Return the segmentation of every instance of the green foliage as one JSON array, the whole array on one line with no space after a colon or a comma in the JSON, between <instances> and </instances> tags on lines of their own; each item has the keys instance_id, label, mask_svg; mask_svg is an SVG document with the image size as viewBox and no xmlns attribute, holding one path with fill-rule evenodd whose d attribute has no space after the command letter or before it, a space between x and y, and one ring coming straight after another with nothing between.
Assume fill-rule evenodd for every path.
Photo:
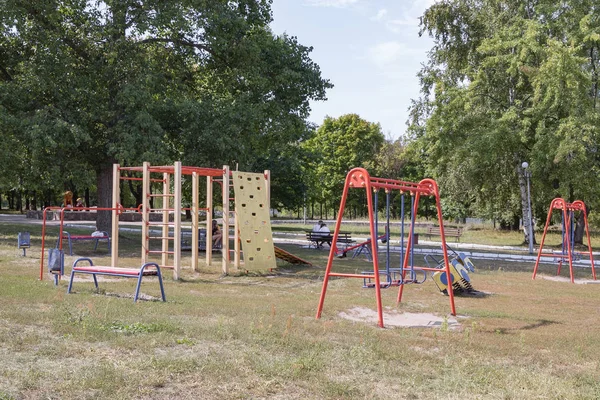
<instances>
[{"instance_id":1,"label":"green foliage","mask_svg":"<svg viewBox=\"0 0 600 400\"><path fill-rule=\"evenodd\" d=\"M271 20L270 2L262 0L212 1L197 0L164 2L135 0L98 2L41 0L35 2L0 0L0 136L11 148L0 152L3 173L13 169L37 182L45 179L49 185L72 179L89 188L89 172L96 173L99 204L109 204L111 163L140 165L144 160L158 165L181 159L186 165L213 167L229 164L252 165L257 157L268 158L271 150L297 142L306 135L310 100L323 100L330 83L321 78L319 67L308 57L312 48L301 45L293 36L273 36L268 26ZM19 160L31 160L32 165L21 166ZM47 171L41 179L31 171Z\"/></svg>"},{"instance_id":2,"label":"green foliage","mask_svg":"<svg viewBox=\"0 0 600 400\"><path fill-rule=\"evenodd\" d=\"M302 144L314 157L309 162L308 172L311 176L311 185L314 191L310 194L320 202L326 202L338 206L347 172L354 167L370 167L384 144L384 137L379 124L366 121L355 114L348 114L335 119L327 116L315 135Z\"/></svg>"},{"instance_id":3,"label":"green foliage","mask_svg":"<svg viewBox=\"0 0 600 400\"><path fill-rule=\"evenodd\" d=\"M558 3L548 0L539 2L454 0L435 4L426 11L422 19L421 33L427 33L435 39L428 63L420 73L422 97L412 105L410 133L415 140L414 150L425 158L428 172L436 178L449 201L466 206L474 213L509 220L519 216L526 205L525 184L520 165L522 161L528 161L532 171L534 209L547 206L552 198L560 196L570 200L581 199L589 203L597 203L598 194L597 173L598 168L597 143L600 137L598 127L598 70L600 21L592 1L570 1Z\"/></svg>"}]
</instances>

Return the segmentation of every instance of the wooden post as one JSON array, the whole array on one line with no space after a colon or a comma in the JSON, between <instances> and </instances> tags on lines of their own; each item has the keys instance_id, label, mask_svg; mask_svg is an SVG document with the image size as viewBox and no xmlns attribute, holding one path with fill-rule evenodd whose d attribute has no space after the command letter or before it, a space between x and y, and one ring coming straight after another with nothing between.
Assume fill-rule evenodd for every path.
<instances>
[{"instance_id":1,"label":"wooden post","mask_svg":"<svg viewBox=\"0 0 600 400\"><path fill-rule=\"evenodd\" d=\"M173 240L174 264L173 280L179 280L181 269L181 213L182 193L181 189L182 183L182 173L181 162L177 161L174 165L174 217Z\"/></svg>"},{"instance_id":2,"label":"wooden post","mask_svg":"<svg viewBox=\"0 0 600 400\"><path fill-rule=\"evenodd\" d=\"M169 261L169 256L168 252L169 248L169 210L171 206L170 187L170 183L171 175L168 173L163 173L163 183L161 201L162 214L161 247L162 252L161 255L161 266L167 266Z\"/></svg>"},{"instance_id":3,"label":"wooden post","mask_svg":"<svg viewBox=\"0 0 600 400\"><path fill-rule=\"evenodd\" d=\"M149 170L150 164L147 162L143 162L143 178L142 182L143 186L142 213L142 242L141 263L142 265L146 263L148 259L149 243L149 230L150 212L149 208L150 188L150 174Z\"/></svg>"},{"instance_id":4,"label":"wooden post","mask_svg":"<svg viewBox=\"0 0 600 400\"><path fill-rule=\"evenodd\" d=\"M232 194L231 185L228 189L228 196L227 200L230 205L230 196L234 196L234 208L233 212L234 222L234 267L238 270L241 266L241 251L240 230L239 221L238 204L235 198L235 189ZM237 164L236 166L236 172L237 170Z\"/></svg>"},{"instance_id":5,"label":"wooden post","mask_svg":"<svg viewBox=\"0 0 600 400\"><path fill-rule=\"evenodd\" d=\"M111 241L112 239L111 248L111 266L117 267L118 261L119 237L118 239L119 231L119 220L118 207L120 203L120 164L113 164L113 182L112 205L112 216Z\"/></svg>"},{"instance_id":6,"label":"wooden post","mask_svg":"<svg viewBox=\"0 0 600 400\"><path fill-rule=\"evenodd\" d=\"M265 179L266 199L266 205L269 212L269 218L271 215L271 209L270 200L271 198L270 193L271 181L270 174L270 170L265 170L264 173Z\"/></svg>"},{"instance_id":7,"label":"wooden post","mask_svg":"<svg viewBox=\"0 0 600 400\"><path fill-rule=\"evenodd\" d=\"M226 276L229 272L229 195L230 173L230 168L226 164L223 168L222 197L223 201L223 213L222 211L223 219L222 246L222 273ZM208 242L206 246L209 246Z\"/></svg>"},{"instance_id":8,"label":"wooden post","mask_svg":"<svg viewBox=\"0 0 600 400\"><path fill-rule=\"evenodd\" d=\"M192 225L191 251L192 257L192 267L194 271L199 271L198 259L199 255L198 242L199 216L199 177L197 172L192 172L192 203L191 207L192 221L191 225Z\"/></svg>"},{"instance_id":9,"label":"wooden post","mask_svg":"<svg viewBox=\"0 0 600 400\"><path fill-rule=\"evenodd\" d=\"M212 229L213 207L213 177L207 175L207 195L206 228L205 242L206 254L206 263L207 267L210 267L212 262Z\"/></svg>"}]
</instances>

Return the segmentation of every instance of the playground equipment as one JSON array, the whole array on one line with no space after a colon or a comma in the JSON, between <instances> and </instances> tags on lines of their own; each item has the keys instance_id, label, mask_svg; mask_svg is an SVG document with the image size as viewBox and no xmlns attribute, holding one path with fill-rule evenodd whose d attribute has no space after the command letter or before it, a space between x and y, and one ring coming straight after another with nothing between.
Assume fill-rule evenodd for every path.
<instances>
[{"instance_id":1,"label":"playground equipment","mask_svg":"<svg viewBox=\"0 0 600 400\"><path fill-rule=\"evenodd\" d=\"M460 279L452 279L452 289L454 293L478 293L473 287L468 272L475 272L475 266L468 256L463 253L457 253L453 250L449 248L453 254L450 260L450 265L451 275ZM429 267L433 263L439 270L432 273L432 279L436 285L443 294L448 294L448 285L449 281L445 272L440 269L443 267L443 260L439 259L432 255L425 255L425 261Z\"/></svg>"},{"instance_id":2,"label":"playground equipment","mask_svg":"<svg viewBox=\"0 0 600 400\"><path fill-rule=\"evenodd\" d=\"M48 256L48 272L53 276L55 286L58 285L58 280L59 282L60 277L64 275L64 253L62 249L56 248L50 248Z\"/></svg>"},{"instance_id":3,"label":"playground equipment","mask_svg":"<svg viewBox=\"0 0 600 400\"><path fill-rule=\"evenodd\" d=\"M18 249L22 249L23 251L23 256L26 256L26 249L31 247L30 233L28 232L19 232L18 235Z\"/></svg>"},{"instance_id":4,"label":"playground equipment","mask_svg":"<svg viewBox=\"0 0 600 400\"><path fill-rule=\"evenodd\" d=\"M107 211L114 210L111 208L107 208L71 207L46 207L43 212L41 249L40 264L40 280L43 280L44 273L44 261L46 237L46 223L48 219L48 212L58 213L60 222L59 225L59 234L56 247L56 250L59 250L60 255L56 254L50 248L49 253L48 267L49 273L53 275L56 285L63 274L64 276L64 256L63 247L64 241L72 238L68 233L64 231L64 213L72 211L98 211L102 210ZM80 235L85 240L89 239L90 240L103 239L101 238L97 238L91 235ZM70 254L72 252L72 243L69 241Z\"/></svg>"},{"instance_id":5,"label":"playground equipment","mask_svg":"<svg viewBox=\"0 0 600 400\"><path fill-rule=\"evenodd\" d=\"M397 274L397 278L394 283L399 286L397 303L401 302L404 285L412 283L423 283L416 278L416 273L422 271L425 276L427 270L437 272L440 268L422 267L415 267L411 255L413 253L415 216L417 212L420 196L433 196L436 201L437 214L440 228L443 257L443 269L452 284L454 277L451 272L443 225L443 219L437 183L431 179L425 179L417 183L381 178L371 177L364 168L354 168L347 174L341 200L331 248L326 269L316 317L317 319L321 317L323 306L330 277L342 277L366 279L374 280L379 327L384 327L381 299L381 287L389 287L389 282L382 285L380 279L378 247L378 235L375 225L376 214L374 201L370 194L382 189L389 193L397 189L401 193L410 193L412 202L411 222L407 244L402 261L402 265ZM335 258L339 253L336 246L337 238L341 225L349 189L365 189L369 216L370 238L370 249L373 266L373 272L369 274L357 274L332 272L332 265ZM456 315L452 285L448 285L448 293L452 315ZM389 272L385 271L387 275L389 280ZM389 252L386 261L389 261ZM401 242L405 239L401 236Z\"/></svg>"},{"instance_id":6,"label":"playground equipment","mask_svg":"<svg viewBox=\"0 0 600 400\"><path fill-rule=\"evenodd\" d=\"M577 200L572 203L567 203L563 198L556 198L551 201L549 210L533 273L532 279L535 279L540 261L541 256L552 257L558 261L557 275L560 275L561 268L564 261L568 260L571 283L574 283L573 264L573 259L577 260L581 258L581 253L574 252L575 211L579 211L583 217L587 239L589 260L590 260L593 279L596 280L596 276L591 244L590 234L585 203L581 200ZM543 248L547 232L549 228L554 209L561 211L561 233L562 243L560 252L544 253Z\"/></svg>"},{"instance_id":7,"label":"playground equipment","mask_svg":"<svg viewBox=\"0 0 600 400\"><path fill-rule=\"evenodd\" d=\"M222 272L228 275L231 262L229 232L232 225L234 234L233 265L238 269L241 265L242 245L244 256L244 268L272 269L276 267L276 256L273 244L269 217L270 191L270 172L252 173L231 171L227 165L220 169L182 166L180 162L165 166L152 166L146 162L140 167L123 167L118 164L113 164L113 202L110 208L71 207L67 210L79 211L110 210L112 214L111 268L118 268L119 230L119 215L128 210L142 214L142 239L141 266L151 262L150 257L160 257L159 268L173 270L173 279L179 279L181 271L181 238L182 224L181 220L182 206L182 176L190 176L192 183L192 203L190 208L192 241L191 268L198 271L199 247L199 215L202 210L206 215L205 243L212 243L213 189L215 182L221 185L223 217ZM141 181L143 190L142 204L137 208L124 208L120 203L120 182L124 180ZM43 279L43 257L46 215L47 211L58 210L60 217L60 230L58 246L62 250L63 238L68 239L63 230L65 208L49 207L44 212L44 221L42 231L42 254L40 268L40 280ZM206 177L206 207L199 207L199 179L202 175ZM210 265L212 261L212 245L206 247L206 264ZM150 245L160 241L160 250ZM163 218L159 222L150 216L158 215ZM151 208L151 202L157 205ZM155 191L153 186L160 186Z\"/></svg>"},{"instance_id":8,"label":"playground equipment","mask_svg":"<svg viewBox=\"0 0 600 400\"><path fill-rule=\"evenodd\" d=\"M137 278L137 283L134 298L134 302L138 301L141 284L143 276L157 276L161 293L162 301L166 303L166 300L160 268L157 263L150 262L142 265L140 269L132 268L121 268L98 266L93 266L93 261L89 258L79 258L74 263L71 272L67 293L71 293L75 274L75 273L92 275L96 290L98 287L97 275L114 276L129 278ZM90 265L78 265L82 262L86 262Z\"/></svg>"}]
</instances>

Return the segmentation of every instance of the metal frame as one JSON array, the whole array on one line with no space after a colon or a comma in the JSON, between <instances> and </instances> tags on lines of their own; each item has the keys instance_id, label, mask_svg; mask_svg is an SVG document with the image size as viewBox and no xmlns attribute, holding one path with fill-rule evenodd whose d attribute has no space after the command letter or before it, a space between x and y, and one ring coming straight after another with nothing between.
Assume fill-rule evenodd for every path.
<instances>
[{"instance_id":1,"label":"metal frame","mask_svg":"<svg viewBox=\"0 0 600 400\"><path fill-rule=\"evenodd\" d=\"M590 237L590 232L588 224L587 213L585 204L582 200L577 200L572 203L567 203L563 198L556 198L551 201L546 222L537 257L533 273L532 279L535 279L540 261L541 256L559 258L558 265L557 275L560 274L562 264L564 259L568 260L569 265L570 279L571 283L574 283L573 264L573 252L571 232L573 225L573 217L574 211L579 211L583 213L585 229L587 237L588 247L588 252L591 265L593 279L596 280L596 275ZM547 232L549 228L552 216L553 210L560 210L562 218L562 226L563 250L562 254L548 253L543 253L543 248ZM564 250L566 240L566 253Z\"/></svg>"},{"instance_id":2,"label":"metal frame","mask_svg":"<svg viewBox=\"0 0 600 400\"><path fill-rule=\"evenodd\" d=\"M152 267L156 268L156 275L158 279L161 292L162 301L166 303L166 300L161 272L158 264L153 262L149 262L142 265L140 269L134 273L130 269L98 266L94 266L92 259L83 257L85 258L78 258L73 264L68 287L67 294L71 293L74 277L76 273L87 274L92 275L96 289L99 289L96 275L115 276L129 278L138 278L134 298L134 302L137 302L143 276L147 267ZM98 270L91 268L89 270L78 268L77 264L82 261L86 261L90 263L89 267L96 267ZM154 274L148 274L145 276L154 276Z\"/></svg>"},{"instance_id":3,"label":"metal frame","mask_svg":"<svg viewBox=\"0 0 600 400\"><path fill-rule=\"evenodd\" d=\"M330 277L343 277L365 279L373 279L375 283L374 287L376 295L378 325L384 328L381 298L381 288L377 239L377 233L375 226L374 202L371 195L374 189L398 190L402 192L408 192L414 195L413 216L417 213L419 200L421 195L435 197L444 259L444 268L448 277L452 277L447 252L440 199L437 183L431 179L425 179L417 183L383 178L371 177L365 168L355 168L347 173L333 236L333 240L324 277L323 284L316 316L317 320L321 317L323 306ZM345 206L350 189L366 189L366 194L369 218L370 236L373 271L372 275L360 274L336 273L331 271L333 262L338 251L336 245L344 213ZM397 303L401 302L404 284L406 283L406 273L409 268L409 257L413 248L414 218L412 218L408 242L402 268L403 283L399 285ZM450 284L448 292L450 302L451 314L456 315L452 286ZM435 269L424 267L417 268L424 271Z\"/></svg>"}]
</instances>

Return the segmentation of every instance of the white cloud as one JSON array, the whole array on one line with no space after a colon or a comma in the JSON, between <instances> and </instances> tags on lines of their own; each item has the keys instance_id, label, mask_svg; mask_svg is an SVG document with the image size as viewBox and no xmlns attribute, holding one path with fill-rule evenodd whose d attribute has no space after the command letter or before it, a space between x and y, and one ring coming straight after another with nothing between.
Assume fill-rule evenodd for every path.
<instances>
[{"instance_id":1,"label":"white cloud","mask_svg":"<svg viewBox=\"0 0 600 400\"><path fill-rule=\"evenodd\" d=\"M388 69L389 67L397 64L401 61L403 57L412 56L419 52L415 49L408 48L404 43L393 41L388 41L376 45L369 49L369 55L372 62L378 67L382 69Z\"/></svg>"},{"instance_id":2,"label":"white cloud","mask_svg":"<svg viewBox=\"0 0 600 400\"><path fill-rule=\"evenodd\" d=\"M322 7L330 7L343 8L356 4L361 0L306 0L306 4L313 6Z\"/></svg>"},{"instance_id":3,"label":"white cloud","mask_svg":"<svg viewBox=\"0 0 600 400\"><path fill-rule=\"evenodd\" d=\"M382 21L388 12L386 9L381 9L377 12L376 16L372 17L371 19L375 21Z\"/></svg>"}]
</instances>

